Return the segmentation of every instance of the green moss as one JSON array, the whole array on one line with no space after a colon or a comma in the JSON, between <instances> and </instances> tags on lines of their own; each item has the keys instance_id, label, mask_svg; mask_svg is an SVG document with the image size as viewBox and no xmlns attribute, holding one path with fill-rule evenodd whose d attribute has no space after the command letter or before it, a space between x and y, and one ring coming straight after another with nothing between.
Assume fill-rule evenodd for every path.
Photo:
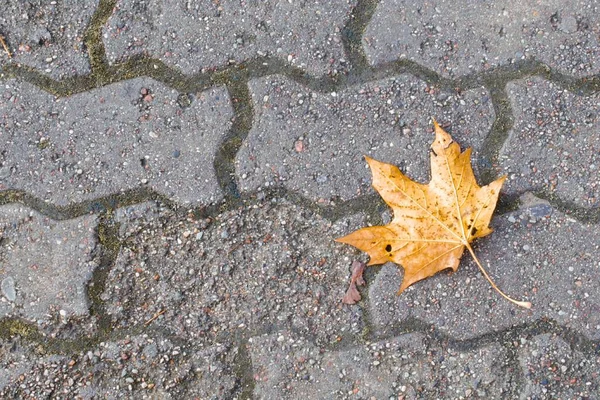
<instances>
[{"instance_id":1,"label":"green moss","mask_svg":"<svg viewBox=\"0 0 600 400\"><path fill-rule=\"evenodd\" d=\"M255 382L253 376L252 362L247 349L247 345L246 340L239 344L237 354L234 361L233 371L236 378L236 384L237 398L241 400L248 400L253 399L253 394L255 386Z\"/></svg>"},{"instance_id":2,"label":"green moss","mask_svg":"<svg viewBox=\"0 0 600 400\"><path fill-rule=\"evenodd\" d=\"M90 21L84 35L84 42L87 48L90 63L93 74L97 74L97 78L103 83L111 79L106 73L108 64L102 39L102 28L108 19L112 15L113 10L116 5L116 0L100 0L99 4Z\"/></svg>"},{"instance_id":3,"label":"green moss","mask_svg":"<svg viewBox=\"0 0 600 400\"><path fill-rule=\"evenodd\" d=\"M39 341L43 338L41 334L33 323L30 323L17 318L5 318L0 321L0 338L7 339L17 336L28 341Z\"/></svg>"},{"instance_id":4,"label":"green moss","mask_svg":"<svg viewBox=\"0 0 600 400\"><path fill-rule=\"evenodd\" d=\"M20 320L12 320L8 325L8 330L11 335L16 335L20 336L24 338L29 338L37 334L37 329L31 324L26 323Z\"/></svg>"}]
</instances>

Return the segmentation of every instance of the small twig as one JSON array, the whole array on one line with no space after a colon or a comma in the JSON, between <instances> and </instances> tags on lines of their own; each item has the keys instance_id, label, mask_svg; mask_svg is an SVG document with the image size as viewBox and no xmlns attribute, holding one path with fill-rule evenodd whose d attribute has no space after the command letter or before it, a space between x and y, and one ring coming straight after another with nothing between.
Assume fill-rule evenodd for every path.
<instances>
[{"instance_id":1,"label":"small twig","mask_svg":"<svg viewBox=\"0 0 600 400\"><path fill-rule=\"evenodd\" d=\"M167 310L163 309L154 314L150 319L146 321L144 325L147 326L155 320L161 315L165 313L166 311Z\"/></svg>"},{"instance_id":2,"label":"small twig","mask_svg":"<svg viewBox=\"0 0 600 400\"><path fill-rule=\"evenodd\" d=\"M12 58L12 55L4 39L5 39L3 35L0 35L0 43L4 49L4 50L8 56L8 58Z\"/></svg>"}]
</instances>

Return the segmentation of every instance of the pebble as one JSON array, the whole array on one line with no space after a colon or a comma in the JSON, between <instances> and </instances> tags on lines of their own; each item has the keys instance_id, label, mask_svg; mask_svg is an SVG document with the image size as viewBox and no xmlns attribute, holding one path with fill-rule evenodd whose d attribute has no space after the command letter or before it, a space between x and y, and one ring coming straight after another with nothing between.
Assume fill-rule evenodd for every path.
<instances>
[{"instance_id":1,"label":"pebble","mask_svg":"<svg viewBox=\"0 0 600 400\"><path fill-rule=\"evenodd\" d=\"M5 167L0 168L0 180L10 177L11 173L11 171L9 167L5 166Z\"/></svg>"},{"instance_id":2,"label":"pebble","mask_svg":"<svg viewBox=\"0 0 600 400\"><path fill-rule=\"evenodd\" d=\"M570 34L576 32L578 28L577 25L577 21L575 17L573 16L568 16L563 18L559 26L559 29L564 32Z\"/></svg>"},{"instance_id":3,"label":"pebble","mask_svg":"<svg viewBox=\"0 0 600 400\"><path fill-rule=\"evenodd\" d=\"M0 284L2 294L4 295L6 299L12 302L14 302L16 298L16 294L15 285L14 279L12 277L8 276L2 280L1 285Z\"/></svg>"},{"instance_id":4,"label":"pebble","mask_svg":"<svg viewBox=\"0 0 600 400\"><path fill-rule=\"evenodd\" d=\"M325 175L321 174L322 175L318 175L316 179L317 183L325 183L328 179L329 178Z\"/></svg>"}]
</instances>

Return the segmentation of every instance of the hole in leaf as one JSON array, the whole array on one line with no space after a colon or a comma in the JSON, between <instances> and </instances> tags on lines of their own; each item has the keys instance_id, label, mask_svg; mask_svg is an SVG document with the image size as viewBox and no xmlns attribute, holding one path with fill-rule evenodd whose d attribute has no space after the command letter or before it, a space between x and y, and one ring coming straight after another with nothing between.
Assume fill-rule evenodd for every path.
<instances>
[{"instance_id":1,"label":"hole in leaf","mask_svg":"<svg viewBox=\"0 0 600 400\"><path fill-rule=\"evenodd\" d=\"M389 243L387 246L386 244L385 251L387 252L391 252L392 248L392 247Z\"/></svg>"},{"instance_id":2,"label":"hole in leaf","mask_svg":"<svg viewBox=\"0 0 600 400\"><path fill-rule=\"evenodd\" d=\"M476 227L472 227L471 230L471 236L474 236L477 232L478 231Z\"/></svg>"}]
</instances>

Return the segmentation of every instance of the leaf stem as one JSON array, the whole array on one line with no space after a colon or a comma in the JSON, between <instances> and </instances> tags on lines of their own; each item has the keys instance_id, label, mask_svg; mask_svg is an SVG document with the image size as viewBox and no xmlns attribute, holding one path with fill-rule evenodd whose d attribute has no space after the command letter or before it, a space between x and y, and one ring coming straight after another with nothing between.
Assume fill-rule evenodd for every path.
<instances>
[{"instance_id":1,"label":"leaf stem","mask_svg":"<svg viewBox=\"0 0 600 400\"><path fill-rule=\"evenodd\" d=\"M500 290L491 279L485 270L476 256L469 243L466 243L466 246L474 260L484 276L489 282L494 289L503 297L509 301L521 307L529 309L533 306L530 302L522 301L518 301L513 299Z\"/></svg>"}]
</instances>

